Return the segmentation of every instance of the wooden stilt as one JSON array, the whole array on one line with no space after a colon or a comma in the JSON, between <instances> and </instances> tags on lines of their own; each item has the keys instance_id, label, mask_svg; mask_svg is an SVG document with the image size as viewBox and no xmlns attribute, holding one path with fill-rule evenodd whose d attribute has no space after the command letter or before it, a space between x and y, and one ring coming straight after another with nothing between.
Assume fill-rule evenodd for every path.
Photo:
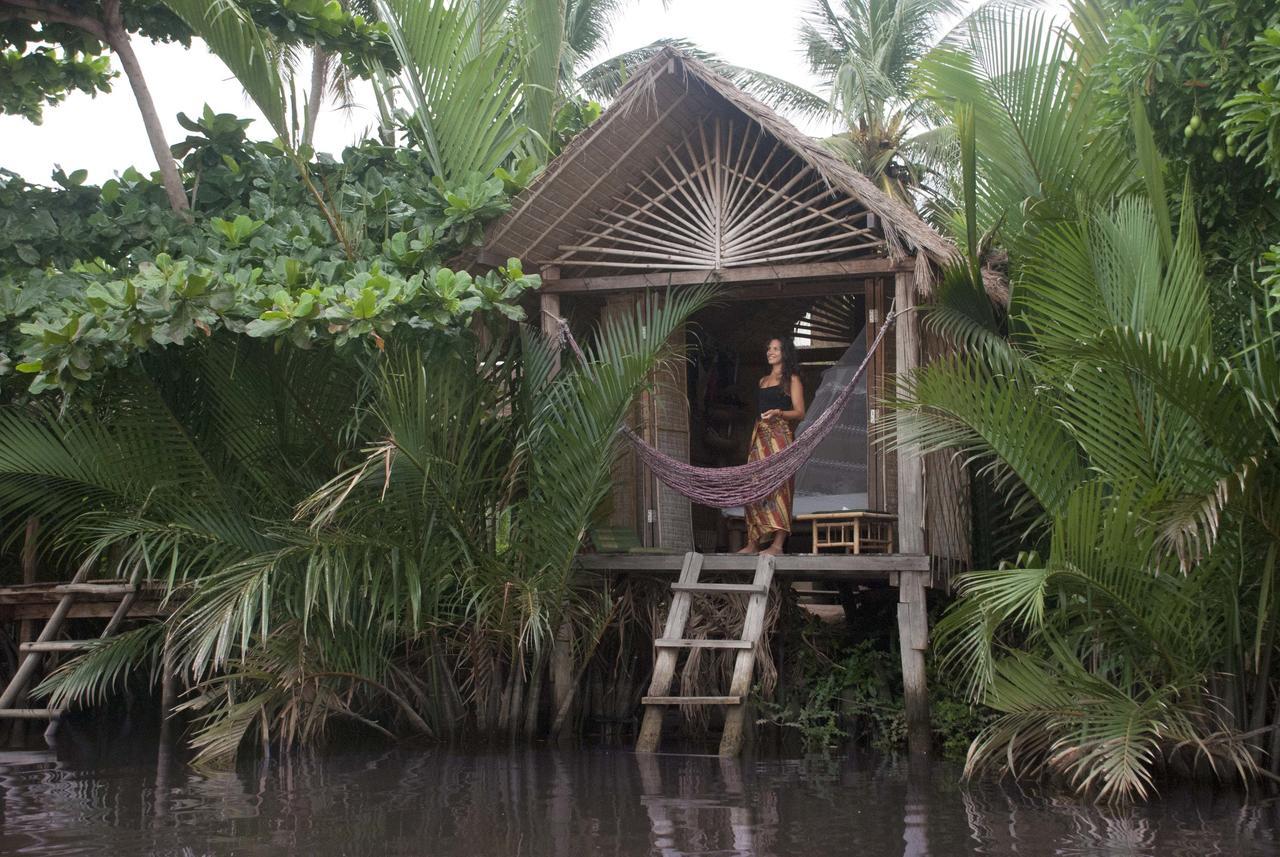
<instances>
[{"instance_id":1,"label":"wooden stilt","mask_svg":"<svg viewBox=\"0 0 1280 857\"><path fill-rule=\"evenodd\" d=\"M21 560L24 585L32 585L37 581L37 560L36 545L39 529L39 520L35 517L28 517L26 524ZM33 642L36 634L34 620L24 619L19 622L19 657L21 657L24 646ZM15 719L10 737L11 747L24 747L26 740L26 728L25 719ZM14 702L15 707L24 708L27 704L27 695L24 689Z\"/></svg>"},{"instance_id":2,"label":"wooden stilt","mask_svg":"<svg viewBox=\"0 0 1280 857\"><path fill-rule=\"evenodd\" d=\"M930 572L899 572L899 600L897 612L909 752L913 755L928 754L931 744L931 734L926 677L925 655L928 639L928 627L926 597L926 585Z\"/></svg>"},{"instance_id":3,"label":"wooden stilt","mask_svg":"<svg viewBox=\"0 0 1280 857\"><path fill-rule=\"evenodd\" d=\"M173 724L172 719L177 697L176 682L177 678L170 637L166 637L162 653L161 718L159 742L160 763L167 760L171 752L173 736Z\"/></svg>"},{"instance_id":4,"label":"wooden stilt","mask_svg":"<svg viewBox=\"0 0 1280 857\"><path fill-rule=\"evenodd\" d=\"M928 581L928 572L902 572L899 576L898 617L909 749L912 754L923 754L929 751L931 740L925 666L928 633L925 591ZM906 554L926 554L924 497L925 493L923 460L918 444L904 443L900 437L897 446L897 483L899 552ZM914 274L907 272L895 275L895 303L899 313L895 335L896 374L899 386L917 370L920 341L918 312L913 311L916 304Z\"/></svg>"}]
</instances>

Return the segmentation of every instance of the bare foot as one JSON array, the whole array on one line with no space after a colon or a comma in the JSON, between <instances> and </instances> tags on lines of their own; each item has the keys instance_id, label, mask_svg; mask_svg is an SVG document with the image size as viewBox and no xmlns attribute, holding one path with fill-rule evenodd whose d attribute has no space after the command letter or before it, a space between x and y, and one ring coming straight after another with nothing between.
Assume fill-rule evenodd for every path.
<instances>
[{"instance_id":1,"label":"bare foot","mask_svg":"<svg viewBox=\"0 0 1280 857\"><path fill-rule=\"evenodd\" d=\"M758 553L756 546L752 544L750 544L736 551L737 554L750 555L754 555Z\"/></svg>"},{"instance_id":2,"label":"bare foot","mask_svg":"<svg viewBox=\"0 0 1280 857\"><path fill-rule=\"evenodd\" d=\"M768 555L775 556L783 554L783 545L775 543L759 552L762 555Z\"/></svg>"}]
</instances>

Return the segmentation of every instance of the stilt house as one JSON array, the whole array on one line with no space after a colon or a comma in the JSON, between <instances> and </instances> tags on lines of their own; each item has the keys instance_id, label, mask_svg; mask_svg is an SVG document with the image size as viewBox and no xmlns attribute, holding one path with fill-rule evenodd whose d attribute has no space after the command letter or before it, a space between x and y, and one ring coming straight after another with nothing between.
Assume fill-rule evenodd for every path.
<instances>
[{"instance_id":1,"label":"stilt house","mask_svg":"<svg viewBox=\"0 0 1280 857\"><path fill-rule=\"evenodd\" d=\"M752 426L756 380L767 372L764 350L770 335L789 334L796 338L808 400L820 406L825 371L864 353L892 303L901 312L928 298L939 267L956 251L908 206L886 195L873 182L698 60L668 47L639 69L600 119L571 143L487 232L479 262L495 265L514 255L543 277L542 308L583 330L604 316L630 310L646 291L719 279L730 302L701 315L689 329L692 359L662 374L637 407L631 424L669 455L707 466L743 463ZM896 515L896 531L880 549L929 556L935 575L967 562L969 553L968 487L960 466L947 456L920 456L885 432L884 396L892 394L895 373L909 372L937 348L914 312L906 312L874 357L866 380L866 392L797 478L797 515L856 509ZM617 467L610 521L646 546L712 552L736 546L734 512L700 508L669 489L630 457ZM787 553L815 553L801 520Z\"/></svg>"}]
</instances>

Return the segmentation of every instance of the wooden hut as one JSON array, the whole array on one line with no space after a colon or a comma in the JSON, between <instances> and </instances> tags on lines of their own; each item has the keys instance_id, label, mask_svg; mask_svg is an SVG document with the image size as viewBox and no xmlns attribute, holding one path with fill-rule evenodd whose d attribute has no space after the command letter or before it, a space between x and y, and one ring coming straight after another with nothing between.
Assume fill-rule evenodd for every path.
<instances>
[{"instance_id":1,"label":"wooden hut","mask_svg":"<svg viewBox=\"0 0 1280 857\"><path fill-rule=\"evenodd\" d=\"M583 327L611 313L629 311L646 291L719 279L730 302L694 322L700 351L727 354L740 383L763 375L765 338L780 327L807 336L807 389L831 358L858 337L873 338L891 303L900 313L897 326L873 360L864 403L868 430L849 454L861 456L866 468L865 510L896 516L896 534L876 553L831 554L790 552L778 560L778 573L798 578L879 579L899 585L904 655L915 744L919 742L923 701L924 587L969 557L968 489L960 466L946 457L923 456L886 435L882 399L893 390L894 374L911 372L934 347L910 308L928 296L937 272L956 251L910 209L708 66L669 47L639 69L601 118L571 143L488 230L477 261L494 266L514 256L543 277L542 310ZM707 385L726 386L725 372L705 375L695 364L684 364L659 377L632 417L648 441L670 454L700 464L741 462L752 415L706 398ZM719 511L694 508L630 459L618 464L611 520L646 546L707 552L724 549L728 527ZM678 557L595 556L588 563L604 570L679 569ZM855 315L844 334L814 320L833 315ZM721 431L707 422L728 407Z\"/></svg>"}]
</instances>

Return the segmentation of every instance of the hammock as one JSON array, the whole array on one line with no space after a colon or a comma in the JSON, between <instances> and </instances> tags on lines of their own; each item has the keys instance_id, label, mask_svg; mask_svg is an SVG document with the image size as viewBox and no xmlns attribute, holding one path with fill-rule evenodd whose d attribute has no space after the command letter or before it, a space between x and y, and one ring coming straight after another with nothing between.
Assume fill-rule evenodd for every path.
<instances>
[{"instance_id":1,"label":"hammock","mask_svg":"<svg viewBox=\"0 0 1280 857\"><path fill-rule=\"evenodd\" d=\"M634 447L639 457L661 481L680 494L701 505L716 508L741 506L764 499L795 474L837 423L839 416L854 394L858 383L887 332L894 322L896 314L891 308L859 367L829 406L792 444L771 456L741 465L715 468L698 467L671 457L645 442L635 431L624 425L618 430ZM561 332L581 360L584 356L568 330L567 322L560 319Z\"/></svg>"}]
</instances>

